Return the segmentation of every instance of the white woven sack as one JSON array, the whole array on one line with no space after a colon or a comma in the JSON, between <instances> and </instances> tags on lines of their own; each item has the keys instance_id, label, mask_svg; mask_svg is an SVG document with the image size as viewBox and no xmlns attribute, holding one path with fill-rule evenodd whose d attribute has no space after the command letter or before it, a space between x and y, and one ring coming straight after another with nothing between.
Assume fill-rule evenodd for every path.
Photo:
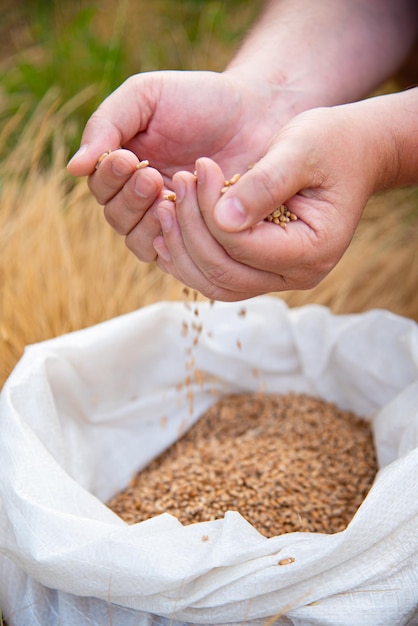
<instances>
[{"instance_id":1,"label":"white woven sack","mask_svg":"<svg viewBox=\"0 0 418 626\"><path fill-rule=\"evenodd\" d=\"M296 626L404 626L418 623L418 330L415 322L378 310L358 315L336 316L320 305L290 309L278 298L262 297L243 303L160 303L92 327L28 347L0 394L0 605L10 626L157 626L183 624L273 624L292 624ZM222 393L257 391L281 393L292 390L316 395L372 419L380 470L372 489L347 529L337 534L291 533L266 539L235 511L216 521L184 526L167 513L130 527L103 504L128 483L130 477L175 440L185 424L190 425L217 399L213 390ZM279 559L294 557L292 565L278 568Z\"/></svg>"}]
</instances>

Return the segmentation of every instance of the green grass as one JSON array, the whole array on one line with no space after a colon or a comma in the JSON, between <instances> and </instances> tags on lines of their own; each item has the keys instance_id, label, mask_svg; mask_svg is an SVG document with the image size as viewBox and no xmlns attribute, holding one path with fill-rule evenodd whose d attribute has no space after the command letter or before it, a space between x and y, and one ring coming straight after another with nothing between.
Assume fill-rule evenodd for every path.
<instances>
[{"instance_id":1,"label":"green grass","mask_svg":"<svg viewBox=\"0 0 418 626\"><path fill-rule=\"evenodd\" d=\"M125 63L123 48L120 43L121 34L116 18L111 37L107 38L99 32L95 24L97 17L97 9L94 5L81 7L76 13L58 19L58 9L53 10L47 5L48 11L28 11L25 20L29 35L26 45L16 51L12 57L4 59L0 70L1 100L0 123L5 123L19 112L23 122L31 118L39 102L43 100L48 93L53 93L55 100L63 105L77 96L84 94L78 106L72 113L75 123L80 124L86 119L93 108L111 91L117 86ZM8 151L15 142L19 128L15 132L11 132L3 149ZM76 145L78 132L74 130L69 149ZM60 6L56 2L52 7Z\"/></svg>"},{"instance_id":2,"label":"green grass","mask_svg":"<svg viewBox=\"0 0 418 626\"><path fill-rule=\"evenodd\" d=\"M120 0L116 1L80 0L70 3L63 0L45 3L41 0L24 0L18 7L9 0L5 0L6 4L0 34L3 43L0 48L0 128L18 115L23 123L31 117L41 101L51 93L58 106L67 110L72 130L67 139L69 155L77 147L82 129L89 116L102 100L130 75L137 72L164 69L202 69L221 70L255 16L256 9L250 0L237 0L226 2L215 0L156 0L151 3L144 0ZM0 158L5 155L16 142L19 131L18 125L0 144Z\"/></svg>"}]
</instances>

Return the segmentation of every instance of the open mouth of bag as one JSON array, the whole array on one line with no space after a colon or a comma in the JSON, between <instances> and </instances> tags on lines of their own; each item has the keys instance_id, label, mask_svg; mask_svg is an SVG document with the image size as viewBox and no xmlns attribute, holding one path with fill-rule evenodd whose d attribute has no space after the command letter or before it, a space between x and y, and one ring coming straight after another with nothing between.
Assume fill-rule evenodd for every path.
<instances>
[{"instance_id":1,"label":"open mouth of bag","mask_svg":"<svg viewBox=\"0 0 418 626\"><path fill-rule=\"evenodd\" d=\"M416 600L410 586L401 583L418 549L413 525L417 514L417 345L417 327L410 321L378 311L360 315L334 316L324 307L313 306L290 310L277 298L262 297L249 302L244 316L239 305L196 303L198 316L181 303L160 303L93 327L30 346L4 387L0 400L2 468L0 478L1 515L0 582L12 573L25 590L20 602L8 583L0 586L0 604L5 612L18 611L23 623L35 623L46 607L59 606L59 618L64 621L75 610L82 626L111 604L115 621L119 610L164 616L188 623L237 623L287 614L291 617L318 615L323 607L340 616L364 616L382 606L383 624L404 623ZM240 513L240 506L217 519L182 525L176 517L165 512L137 524L127 524L106 505L137 474L180 440L222 398L238 398L244 394L260 398L280 396L314 397L365 417L371 422L379 471L370 491L346 528L336 532L272 532L268 538ZM182 331L185 320L190 326L197 316L203 328L198 340ZM266 320L274 319L280 332L273 334ZM333 435L332 430L324 432L328 441Z\"/></svg>"}]
</instances>

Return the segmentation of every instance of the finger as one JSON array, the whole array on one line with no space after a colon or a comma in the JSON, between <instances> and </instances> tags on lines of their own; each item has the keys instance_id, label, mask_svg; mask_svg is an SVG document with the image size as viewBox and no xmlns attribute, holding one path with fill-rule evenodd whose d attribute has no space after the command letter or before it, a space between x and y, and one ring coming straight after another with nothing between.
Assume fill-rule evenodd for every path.
<instances>
[{"instance_id":1,"label":"finger","mask_svg":"<svg viewBox=\"0 0 418 626\"><path fill-rule=\"evenodd\" d=\"M148 212L157 200L162 198L162 193L163 183L161 175L155 170L147 167L136 171L117 194L106 203L104 210L105 217L109 224L121 235L126 235L142 220L144 215Z\"/></svg>"},{"instance_id":2,"label":"finger","mask_svg":"<svg viewBox=\"0 0 418 626\"><path fill-rule=\"evenodd\" d=\"M258 269L281 274L290 289L309 289L315 287L331 270L339 260L350 243L354 229L342 219L338 197L325 185L308 188L290 198L286 203L295 221L275 223L263 220L241 232L224 232L216 222L214 212L207 203L213 201L214 191L211 187L211 180L217 176L216 165L209 159L199 159L196 164L198 178L204 181L198 188L198 198L203 218L213 236L225 249L233 259ZM318 174L317 181L322 178Z\"/></svg>"},{"instance_id":3,"label":"finger","mask_svg":"<svg viewBox=\"0 0 418 626\"><path fill-rule=\"evenodd\" d=\"M202 274L195 264L185 248L177 218L175 207L171 202L164 201L157 207L157 212L161 226L161 234L155 238L153 243L155 251L157 255L157 265L165 272L170 274L175 278L189 287L195 289L203 294L209 293L206 288L210 287Z\"/></svg>"},{"instance_id":4,"label":"finger","mask_svg":"<svg viewBox=\"0 0 418 626\"><path fill-rule=\"evenodd\" d=\"M93 174L88 177L88 187L100 205L104 205L108 202L120 191L137 169L140 162L138 158L130 151L121 149L108 154L104 153Z\"/></svg>"},{"instance_id":5,"label":"finger","mask_svg":"<svg viewBox=\"0 0 418 626\"><path fill-rule=\"evenodd\" d=\"M206 297L212 300L229 301L237 301L250 298L254 295L253 293L236 291L225 288L219 287L211 283L200 270L188 253L181 238L181 231L174 213L173 218L175 226L171 228L169 241L166 240L167 233L159 236L154 240L154 245L157 255L156 263L161 270L171 275L180 282L197 291ZM160 215L165 209L160 207ZM173 209L168 209L169 213Z\"/></svg>"},{"instance_id":6,"label":"finger","mask_svg":"<svg viewBox=\"0 0 418 626\"><path fill-rule=\"evenodd\" d=\"M157 209L163 229L165 243L171 257L170 263L176 268L176 275L185 283L214 299L239 300L270 291L275 291L284 288L285 282L281 276L266 272L261 272L251 267L243 265L230 258L224 249L212 236L203 221L197 201L196 184L193 175L183 172L175 175L173 185L177 195L176 220L172 219L175 212L171 209L170 219L165 221L160 208ZM190 259L192 259L194 267L198 269L200 275L190 271Z\"/></svg>"},{"instance_id":7,"label":"finger","mask_svg":"<svg viewBox=\"0 0 418 626\"><path fill-rule=\"evenodd\" d=\"M263 220L253 227L237 233L224 232L215 221L213 207L220 196L219 187L224 182L219 168L211 159L201 158L196 163L196 169L198 181L198 202L203 219L212 235L222 246L233 259L239 262L264 271L286 274L298 267L302 271L307 271L314 255L316 254L317 235L304 220L274 223Z\"/></svg>"},{"instance_id":8,"label":"finger","mask_svg":"<svg viewBox=\"0 0 418 626\"><path fill-rule=\"evenodd\" d=\"M313 184L310 166L306 164L306 156L298 147L298 143L294 144L285 138L281 141L277 141L263 158L259 161L240 178L236 184L230 186L216 204L214 215L215 221L222 230L229 232L236 232L244 230L258 223L300 191Z\"/></svg>"},{"instance_id":9,"label":"finger","mask_svg":"<svg viewBox=\"0 0 418 626\"><path fill-rule=\"evenodd\" d=\"M147 84L148 78L146 74L140 77L136 76L130 77L117 89L105 99L89 119L83 132L80 148L70 161L67 167L69 172L75 176L86 176L93 173L98 160L103 153L115 150L121 147L139 132L145 129L152 112L152 107L147 99ZM139 81L141 81L141 91L139 87Z\"/></svg>"},{"instance_id":10,"label":"finger","mask_svg":"<svg viewBox=\"0 0 418 626\"><path fill-rule=\"evenodd\" d=\"M126 236L125 243L128 249L141 261L147 263L155 262L157 254L153 244L155 239L161 234L161 227L160 222L156 214L155 207L151 207L144 215L139 223L134 226Z\"/></svg>"}]
</instances>

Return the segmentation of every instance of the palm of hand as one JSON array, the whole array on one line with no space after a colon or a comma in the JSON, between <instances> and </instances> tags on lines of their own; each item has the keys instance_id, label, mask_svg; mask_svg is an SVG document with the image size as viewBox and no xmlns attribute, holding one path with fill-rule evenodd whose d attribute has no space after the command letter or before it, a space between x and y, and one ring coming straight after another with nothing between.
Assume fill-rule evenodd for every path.
<instances>
[{"instance_id":1,"label":"palm of hand","mask_svg":"<svg viewBox=\"0 0 418 626\"><path fill-rule=\"evenodd\" d=\"M274 121L270 125L263 112L267 109L265 101L258 92L224 75L210 72L164 72L147 74L142 80L151 81L147 89L142 89L142 94L147 93L147 101L144 110L152 111L142 119L139 111L139 133L123 144L140 158L149 160L151 165L160 171L167 183L177 170L194 171L196 159L202 156L209 156L219 164L227 177L246 170L249 164L259 159L270 136ZM262 119L259 129L256 123Z\"/></svg>"}]
</instances>

